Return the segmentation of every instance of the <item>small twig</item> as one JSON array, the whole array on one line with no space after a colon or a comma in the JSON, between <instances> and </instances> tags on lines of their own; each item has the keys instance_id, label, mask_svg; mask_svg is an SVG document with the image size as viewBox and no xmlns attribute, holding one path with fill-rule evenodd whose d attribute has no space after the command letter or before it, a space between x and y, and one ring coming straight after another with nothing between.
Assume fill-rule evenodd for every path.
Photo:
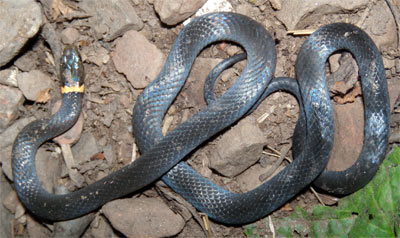
<instances>
[{"instance_id":1,"label":"small twig","mask_svg":"<svg viewBox=\"0 0 400 238\"><path fill-rule=\"evenodd\" d=\"M137 151L137 146L135 142L133 142L132 147L132 148L131 163L135 161L137 157L136 153Z\"/></svg>"},{"instance_id":2,"label":"small twig","mask_svg":"<svg viewBox=\"0 0 400 238\"><path fill-rule=\"evenodd\" d=\"M180 214L185 220L189 220L189 218L192 217L199 225L206 236L208 236L208 231L205 227L203 220L197 210L193 206L193 205L179 195L173 192L172 191L171 189L167 188L168 186L162 181L158 181L156 184L156 188L162 199L168 201L173 201L175 207L176 205L178 210L172 209L176 212L180 213ZM189 217L186 214L186 209L191 216Z\"/></svg>"},{"instance_id":3,"label":"small twig","mask_svg":"<svg viewBox=\"0 0 400 238\"><path fill-rule=\"evenodd\" d=\"M370 10L372 5L375 4L375 0L372 0L371 2L370 0L365 10L361 16L359 20L355 25L361 28L361 27L363 24L365 20L369 14Z\"/></svg>"},{"instance_id":4,"label":"small twig","mask_svg":"<svg viewBox=\"0 0 400 238\"><path fill-rule=\"evenodd\" d=\"M285 145L282 149L282 151L279 156L279 158L267 172L260 175L259 178L260 181L264 181L273 174L276 170L281 164L284 159L285 159L286 155L290 149L291 147L290 143L289 145Z\"/></svg>"},{"instance_id":5,"label":"small twig","mask_svg":"<svg viewBox=\"0 0 400 238\"><path fill-rule=\"evenodd\" d=\"M267 119L265 118L268 118L273 112L276 107L276 105L274 105L270 107L269 110L262 115L257 119L257 123L261 123Z\"/></svg>"},{"instance_id":6,"label":"small twig","mask_svg":"<svg viewBox=\"0 0 400 238\"><path fill-rule=\"evenodd\" d=\"M272 156L278 158L281 156L273 153L271 153L264 151L261 153L267 155ZM291 163L293 161L288 157L283 158L285 159L289 162Z\"/></svg>"},{"instance_id":7,"label":"small twig","mask_svg":"<svg viewBox=\"0 0 400 238\"><path fill-rule=\"evenodd\" d=\"M79 173L75 164L75 161L71 150L71 146L72 145L68 144L59 143L61 147L61 150L63 155L64 161L66 165L68 172L70 178L78 188L81 188L83 186L84 180L83 176Z\"/></svg>"},{"instance_id":8,"label":"small twig","mask_svg":"<svg viewBox=\"0 0 400 238\"><path fill-rule=\"evenodd\" d=\"M72 169L76 169L75 163L71 149L71 148L70 144L60 144L62 152L66 166L68 169L68 170Z\"/></svg>"},{"instance_id":9,"label":"small twig","mask_svg":"<svg viewBox=\"0 0 400 238\"><path fill-rule=\"evenodd\" d=\"M100 82L100 77L104 70L105 66L106 65L102 65L99 70L95 77L94 76L94 80L98 82L99 80Z\"/></svg>"},{"instance_id":10,"label":"small twig","mask_svg":"<svg viewBox=\"0 0 400 238\"><path fill-rule=\"evenodd\" d=\"M60 64L59 64L63 50L63 46L61 42L60 34L57 34L56 31L55 27L51 24L47 22L42 26L41 35L49 45L52 52L54 56L55 63L56 73L60 72Z\"/></svg>"},{"instance_id":11,"label":"small twig","mask_svg":"<svg viewBox=\"0 0 400 238\"><path fill-rule=\"evenodd\" d=\"M311 34L317 30L314 29L305 29L301 30L291 30L287 31L287 34L291 34L295 36L311 35Z\"/></svg>"},{"instance_id":12,"label":"small twig","mask_svg":"<svg viewBox=\"0 0 400 238\"><path fill-rule=\"evenodd\" d=\"M201 215L203 222L204 226L208 233L207 232L207 237L210 238L214 237L212 235L212 234L210 225L208 217L208 215L204 213L198 213Z\"/></svg>"},{"instance_id":13,"label":"small twig","mask_svg":"<svg viewBox=\"0 0 400 238\"><path fill-rule=\"evenodd\" d=\"M275 154L276 152L276 155L280 157L281 153L268 145L267 144L266 148L274 152ZM285 158L288 162L292 163L292 161L289 157L285 157Z\"/></svg>"},{"instance_id":14,"label":"small twig","mask_svg":"<svg viewBox=\"0 0 400 238\"><path fill-rule=\"evenodd\" d=\"M310 186L310 189L316 197L320 203L324 206L326 206L326 205L322 200L318 194L312 186Z\"/></svg>"},{"instance_id":15,"label":"small twig","mask_svg":"<svg viewBox=\"0 0 400 238\"><path fill-rule=\"evenodd\" d=\"M268 216L269 222L269 229L271 230L272 236L274 238L275 238L275 230L274 226L272 222L271 216Z\"/></svg>"},{"instance_id":16,"label":"small twig","mask_svg":"<svg viewBox=\"0 0 400 238\"><path fill-rule=\"evenodd\" d=\"M88 96L86 97L88 101L90 101L94 103L101 104L105 104L104 100L93 97L89 94L90 95L86 95Z\"/></svg>"},{"instance_id":17,"label":"small twig","mask_svg":"<svg viewBox=\"0 0 400 238\"><path fill-rule=\"evenodd\" d=\"M53 55L46 51L45 52L46 56L49 63L53 66L57 65L55 63L55 61Z\"/></svg>"}]
</instances>

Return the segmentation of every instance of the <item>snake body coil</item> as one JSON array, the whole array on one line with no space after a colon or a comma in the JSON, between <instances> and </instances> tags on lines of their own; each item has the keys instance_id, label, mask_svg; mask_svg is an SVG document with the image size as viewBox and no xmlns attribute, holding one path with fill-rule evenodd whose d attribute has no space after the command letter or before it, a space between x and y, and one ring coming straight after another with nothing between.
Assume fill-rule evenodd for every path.
<instances>
[{"instance_id":1,"label":"snake body coil","mask_svg":"<svg viewBox=\"0 0 400 238\"><path fill-rule=\"evenodd\" d=\"M83 215L114 199L138 190L162 177L165 182L199 209L218 221L230 224L242 224L257 220L276 209L321 175L317 181L323 188L336 193L349 193L363 186L372 178L384 156L387 146L389 115L387 87L381 57L373 42L362 30L347 24L332 24L317 30L302 46L296 66L296 77L299 85L292 79L274 79L267 89L275 69L276 53L273 39L261 25L247 17L232 13L211 13L196 19L186 27L180 33L160 74L144 91L139 97L134 108L133 127L136 141L144 155L131 164L91 185L70 194L60 195L50 194L42 188L37 178L34 160L37 148L44 142L70 128L79 115L82 92L78 90L65 90L63 104L59 112L49 119L35 121L23 129L16 139L13 149L13 173L16 189L21 200L32 213L49 220L65 220ZM304 109L301 122L297 127L294 140L302 145L295 147L295 161L270 180L253 190L243 194L232 193L221 188L204 178L180 160L205 141L246 114L260 98L282 87L296 94ZM325 77L325 61L332 52L342 49L349 50L354 56L359 66L365 105L365 141L362 153L353 167L342 172L323 171L328 160L333 140L333 117ZM182 87L196 56L208 44L222 40L234 42L242 46L247 54L247 64L238 80L227 92L165 136L161 132L162 117ZM76 84L73 88L81 88L83 76L75 50L68 49L65 54L63 64L69 84ZM335 177L339 173L344 180Z\"/></svg>"}]
</instances>

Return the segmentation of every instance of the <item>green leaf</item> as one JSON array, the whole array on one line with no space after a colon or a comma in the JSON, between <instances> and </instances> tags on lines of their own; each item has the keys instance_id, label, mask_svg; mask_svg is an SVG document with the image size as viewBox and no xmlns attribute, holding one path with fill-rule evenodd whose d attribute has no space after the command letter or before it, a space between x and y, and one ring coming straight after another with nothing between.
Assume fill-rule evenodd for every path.
<instances>
[{"instance_id":1,"label":"green leaf","mask_svg":"<svg viewBox=\"0 0 400 238\"><path fill-rule=\"evenodd\" d=\"M254 227L251 223L250 225L245 226L244 233L246 237L246 238L250 238L253 237Z\"/></svg>"},{"instance_id":2,"label":"green leaf","mask_svg":"<svg viewBox=\"0 0 400 238\"><path fill-rule=\"evenodd\" d=\"M379 170L371 182L363 188L355 193L340 200L337 207L332 207L316 206L311 214L300 208L296 208L296 211L288 218L283 219L281 225L278 229L278 236L287 237L292 237L295 232L301 236L322 237L395 237L400 235L400 148L395 146L389 156L383 162ZM298 227L301 223L301 229Z\"/></svg>"},{"instance_id":3,"label":"green leaf","mask_svg":"<svg viewBox=\"0 0 400 238\"><path fill-rule=\"evenodd\" d=\"M279 227L277 231L278 231L279 237L288 238L292 238L293 236L293 232L294 232L292 228L289 226L283 226Z\"/></svg>"},{"instance_id":4,"label":"green leaf","mask_svg":"<svg viewBox=\"0 0 400 238\"><path fill-rule=\"evenodd\" d=\"M255 228L253 224L249 224L251 225L246 225L244 228L244 233L246 238L259 238L260 236L260 231L257 233L255 233Z\"/></svg>"}]
</instances>

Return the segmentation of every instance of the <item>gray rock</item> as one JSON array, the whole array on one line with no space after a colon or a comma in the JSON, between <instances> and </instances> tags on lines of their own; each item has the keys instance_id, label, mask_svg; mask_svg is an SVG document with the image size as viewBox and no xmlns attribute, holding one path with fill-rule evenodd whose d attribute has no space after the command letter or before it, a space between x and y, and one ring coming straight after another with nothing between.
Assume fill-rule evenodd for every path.
<instances>
[{"instance_id":1,"label":"gray rock","mask_svg":"<svg viewBox=\"0 0 400 238\"><path fill-rule=\"evenodd\" d=\"M118 104L116 100L112 100L107 106L108 111L105 114L104 112L103 122L106 127L110 128L110 127L115 116L118 108Z\"/></svg>"},{"instance_id":2,"label":"gray rock","mask_svg":"<svg viewBox=\"0 0 400 238\"><path fill-rule=\"evenodd\" d=\"M51 237L51 233L50 230L34 219L30 216L27 216L27 224L26 228L29 235L29 237Z\"/></svg>"},{"instance_id":3,"label":"gray rock","mask_svg":"<svg viewBox=\"0 0 400 238\"><path fill-rule=\"evenodd\" d=\"M61 32L61 39L64 44L68 44L70 45L77 41L77 40L79 37L80 36L79 31L74 28L70 27L69 27L65 29Z\"/></svg>"},{"instance_id":4,"label":"gray rock","mask_svg":"<svg viewBox=\"0 0 400 238\"><path fill-rule=\"evenodd\" d=\"M91 237L95 238L112 237L118 237L115 233L110 225L107 221L103 216L96 216L94 220L91 224L89 229L88 230L82 237Z\"/></svg>"},{"instance_id":5,"label":"gray rock","mask_svg":"<svg viewBox=\"0 0 400 238\"><path fill-rule=\"evenodd\" d=\"M190 219L186 224L184 228L176 237L177 238L182 238L195 237L199 238L203 237L207 237L208 234L207 233L204 229L203 231L202 228L199 224L195 219Z\"/></svg>"},{"instance_id":6,"label":"gray rock","mask_svg":"<svg viewBox=\"0 0 400 238\"><path fill-rule=\"evenodd\" d=\"M2 138L0 141L0 151L3 151L0 155L0 164L2 165L2 169L4 173L7 177L9 179L12 181L11 156L12 145L16 137L20 130L30 122L35 120L35 118L31 117L29 118L23 118L17 121L0 134L0 138Z\"/></svg>"},{"instance_id":7,"label":"gray rock","mask_svg":"<svg viewBox=\"0 0 400 238\"><path fill-rule=\"evenodd\" d=\"M0 205L0 237L12 237L10 226L11 225L10 223L13 219L14 218L12 214L1 204ZM7 180L4 176L1 170L0 171L0 201L3 201L5 198L12 190L11 186Z\"/></svg>"},{"instance_id":8,"label":"gray rock","mask_svg":"<svg viewBox=\"0 0 400 238\"><path fill-rule=\"evenodd\" d=\"M4 207L8 209L8 211L14 214L15 214L17 205L21 202L18 200L18 196L16 192L17 191L12 190L2 199L2 203Z\"/></svg>"},{"instance_id":9,"label":"gray rock","mask_svg":"<svg viewBox=\"0 0 400 238\"><path fill-rule=\"evenodd\" d=\"M338 60L340 67L335 71L330 74L327 78L328 83L329 91L334 94L345 95L349 90L353 88L358 79L358 67L356 63L353 59L351 53L345 52ZM333 61L330 60L329 62ZM332 64L335 65L336 63Z\"/></svg>"},{"instance_id":10,"label":"gray rock","mask_svg":"<svg viewBox=\"0 0 400 238\"><path fill-rule=\"evenodd\" d=\"M54 224L54 228L53 237L62 238L77 238L81 237L81 236L89 225L93 220L94 218L94 214L89 214L75 219L61 222L58 222Z\"/></svg>"},{"instance_id":11,"label":"gray rock","mask_svg":"<svg viewBox=\"0 0 400 238\"><path fill-rule=\"evenodd\" d=\"M161 200L157 198L150 198L142 196L138 198L122 199L115 200L106 204L102 209L102 211L114 228L121 232L128 237L168 237L173 236L180 232L184 228L185 223L182 217L174 212Z\"/></svg>"},{"instance_id":12,"label":"gray rock","mask_svg":"<svg viewBox=\"0 0 400 238\"><path fill-rule=\"evenodd\" d=\"M18 106L21 105L24 100L23 96L20 90L11 87L5 86L0 84L0 133L12 123L16 118L18 111Z\"/></svg>"},{"instance_id":13,"label":"gray rock","mask_svg":"<svg viewBox=\"0 0 400 238\"><path fill-rule=\"evenodd\" d=\"M17 76L19 72L17 68L12 68L14 69L10 69L0 70L0 84L1 84L13 87L17 87L18 83L17 82Z\"/></svg>"},{"instance_id":14,"label":"gray rock","mask_svg":"<svg viewBox=\"0 0 400 238\"><path fill-rule=\"evenodd\" d=\"M396 24L392 16L392 14L386 3L383 1L379 1L374 5L372 6L368 15L362 27L371 36L378 48L387 47L394 47L397 43L397 33Z\"/></svg>"},{"instance_id":15,"label":"gray rock","mask_svg":"<svg viewBox=\"0 0 400 238\"><path fill-rule=\"evenodd\" d=\"M185 88L185 93L188 97L186 98L185 103L186 103L185 108L195 107L200 108L207 106L204 99L204 84L209 72L222 60L220 59L207 58L197 57L193 65L186 83Z\"/></svg>"},{"instance_id":16,"label":"gray rock","mask_svg":"<svg viewBox=\"0 0 400 238\"><path fill-rule=\"evenodd\" d=\"M61 173L61 164L60 160L56 159L57 158L52 157L51 152L47 150L42 147L40 147L37 152L36 155L35 162L36 160L36 168L39 180L41 181L41 184L46 190L47 191L52 193L54 190L54 186L56 182L56 180L60 177Z\"/></svg>"},{"instance_id":17,"label":"gray rock","mask_svg":"<svg viewBox=\"0 0 400 238\"><path fill-rule=\"evenodd\" d=\"M86 47L81 50L81 54L84 59L85 62L88 62L96 64L98 66L100 66L107 63L110 59L109 53L108 50L103 47L98 43L94 43L93 45L92 43L92 47Z\"/></svg>"},{"instance_id":18,"label":"gray rock","mask_svg":"<svg viewBox=\"0 0 400 238\"><path fill-rule=\"evenodd\" d=\"M106 160L108 165L112 165L116 160L116 156L112 146L113 145L107 144L104 148L103 150L104 156Z\"/></svg>"},{"instance_id":19,"label":"gray rock","mask_svg":"<svg viewBox=\"0 0 400 238\"><path fill-rule=\"evenodd\" d=\"M267 166L267 168L262 168L260 164L255 164L255 165L251 167L236 177L237 181L237 183L241 191L239 192L247 192L256 188L262 184L263 182L260 181L259 177L264 173L268 171L272 166Z\"/></svg>"},{"instance_id":20,"label":"gray rock","mask_svg":"<svg viewBox=\"0 0 400 238\"><path fill-rule=\"evenodd\" d=\"M281 10L282 6L282 1L280 0L269 0L271 4L272 7L276 10Z\"/></svg>"},{"instance_id":21,"label":"gray rock","mask_svg":"<svg viewBox=\"0 0 400 238\"><path fill-rule=\"evenodd\" d=\"M395 61L395 65L396 73L399 73L400 75L400 59L398 58L396 58Z\"/></svg>"},{"instance_id":22,"label":"gray rock","mask_svg":"<svg viewBox=\"0 0 400 238\"><path fill-rule=\"evenodd\" d=\"M100 39L104 38L106 41L110 41L122 35L126 32L130 30L141 30L144 26L142 21L137 15L129 0L115 0L111 1L107 0L87 0L85 1L81 1L80 4L81 8L87 13L93 17L89 17L89 24L96 34L96 37Z\"/></svg>"},{"instance_id":23,"label":"gray rock","mask_svg":"<svg viewBox=\"0 0 400 238\"><path fill-rule=\"evenodd\" d=\"M126 75L133 87L138 88L143 88L147 86L151 80L153 80L159 73L165 61L165 57L161 51L156 46L151 43L140 33L136 31L128 31L121 39L117 40L115 50L112 57L117 71Z\"/></svg>"},{"instance_id":24,"label":"gray rock","mask_svg":"<svg viewBox=\"0 0 400 238\"><path fill-rule=\"evenodd\" d=\"M249 116L239 122L236 126L232 128L222 136L220 140L216 142L216 153L211 153L212 158L210 160L210 167L214 169L223 175L229 177L233 177L241 173L255 163L256 163L261 155L263 147L265 144L265 139L261 130L257 125L256 118Z\"/></svg>"},{"instance_id":25,"label":"gray rock","mask_svg":"<svg viewBox=\"0 0 400 238\"><path fill-rule=\"evenodd\" d=\"M84 162L89 162L91 157L92 156L97 153L101 152L101 149L98 147L96 139L90 132L87 132L83 133L77 144L75 144L72 148L73 156L74 154L75 165L82 164L86 163Z\"/></svg>"},{"instance_id":26,"label":"gray rock","mask_svg":"<svg viewBox=\"0 0 400 238\"><path fill-rule=\"evenodd\" d=\"M29 100L39 102L47 102L50 98L49 91L55 87L53 82L49 76L45 74L38 70L31 70L33 71L20 73L17 77L18 85L19 88L22 92L25 97Z\"/></svg>"},{"instance_id":27,"label":"gray rock","mask_svg":"<svg viewBox=\"0 0 400 238\"><path fill-rule=\"evenodd\" d=\"M131 132L126 131L122 135L119 131L119 139L121 142L118 147L117 152L117 158L118 163L122 163L123 165L127 165L131 163L133 160L133 152L132 154L133 149L133 145L132 143L134 139L133 140L133 136Z\"/></svg>"},{"instance_id":28,"label":"gray rock","mask_svg":"<svg viewBox=\"0 0 400 238\"><path fill-rule=\"evenodd\" d=\"M20 203L16 205L14 217L16 218L19 223L24 224L26 223L26 216L24 216L26 211L25 207Z\"/></svg>"},{"instance_id":29,"label":"gray rock","mask_svg":"<svg viewBox=\"0 0 400 238\"><path fill-rule=\"evenodd\" d=\"M14 62L14 66L16 66L20 71L25 72L26 72L37 69L40 60L38 54L35 53L37 52L32 51L28 51L18 57Z\"/></svg>"},{"instance_id":30,"label":"gray rock","mask_svg":"<svg viewBox=\"0 0 400 238\"><path fill-rule=\"evenodd\" d=\"M252 7L253 6L251 6L248 4L241 4L236 7L236 12L240 14L246 15L247 16L251 14L250 12Z\"/></svg>"},{"instance_id":31,"label":"gray rock","mask_svg":"<svg viewBox=\"0 0 400 238\"><path fill-rule=\"evenodd\" d=\"M395 102L398 100L400 93L400 80L397 78L399 77L395 77L387 79L388 88L390 103L390 105L391 110L392 112L395 106Z\"/></svg>"},{"instance_id":32,"label":"gray rock","mask_svg":"<svg viewBox=\"0 0 400 238\"><path fill-rule=\"evenodd\" d=\"M389 139L389 143L400 143L400 132L391 132Z\"/></svg>"},{"instance_id":33,"label":"gray rock","mask_svg":"<svg viewBox=\"0 0 400 238\"><path fill-rule=\"evenodd\" d=\"M12 145L17 135L22 129L24 127L29 123L35 120L35 118L34 117L31 117L27 118L22 118L18 120L10 126L3 132L0 134L0 138L2 138L0 141L0 151L4 150L7 147ZM4 162L1 159L4 157L0 157L0 161L0 162Z\"/></svg>"},{"instance_id":34,"label":"gray rock","mask_svg":"<svg viewBox=\"0 0 400 238\"><path fill-rule=\"evenodd\" d=\"M384 67L386 69L393 69L391 68L395 67L395 60L398 58L392 59L388 57L382 56Z\"/></svg>"},{"instance_id":35,"label":"gray rock","mask_svg":"<svg viewBox=\"0 0 400 238\"><path fill-rule=\"evenodd\" d=\"M340 66L339 61L342 56L342 54L340 53L335 53L333 54L328 58L330 70L331 74L332 72L336 72L339 68Z\"/></svg>"},{"instance_id":36,"label":"gray rock","mask_svg":"<svg viewBox=\"0 0 400 238\"><path fill-rule=\"evenodd\" d=\"M175 25L183 21L195 13L199 9L200 9L207 0L156 0L154 3L154 7L162 22L168 25Z\"/></svg>"},{"instance_id":37,"label":"gray rock","mask_svg":"<svg viewBox=\"0 0 400 238\"><path fill-rule=\"evenodd\" d=\"M103 162L105 161L99 160L92 160L85 163L79 165L79 172L83 174L89 171L89 172L93 170L98 169L103 171L108 168L108 165Z\"/></svg>"},{"instance_id":38,"label":"gray rock","mask_svg":"<svg viewBox=\"0 0 400 238\"><path fill-rule=\"evenodd\" d=\"M0 155L1 167L4 174L9 180L13 181L12 171L11 164L11 157L12 147L10 146L3 149L2 150L2 154Z\"/></svg>"},{"instance_id":39,"label":"gray rock","mask_svg":"<svg viewBox=\"0 0 400 238\"><path fill-rule=\"evenodd\" d=\"M301 29L305 26L315 21L320 19L324 15L329 14L349 12L365 8L370 0L341 1L343 0L324 0L312 1L294 0L289 1L282 1L282 6L281 10L277 12L277 16L280 21L283 22L288 30Z\"/></svg>"},{"instance_id":40,"label":"gray rock","mask_svg":"<svg viewBox=\"0 0 400 238\"><path fill-rule=\"evenodd\" d=\"M28 40L36 34L42 24L42 15L40 7L36 1L32 0L1 0L0 5L0 66L7 64L10 60L16 56L21 48L25 45L26 41Z\"/></svg>"}]
</instances>

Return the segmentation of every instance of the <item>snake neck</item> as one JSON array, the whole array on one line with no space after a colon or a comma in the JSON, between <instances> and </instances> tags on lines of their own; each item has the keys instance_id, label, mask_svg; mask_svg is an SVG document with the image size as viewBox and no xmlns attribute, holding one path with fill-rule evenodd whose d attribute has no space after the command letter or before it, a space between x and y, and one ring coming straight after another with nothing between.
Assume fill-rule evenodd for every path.
<instances>
[{"instance_id":1,"label":"snake neck","mask_svg":"<svg viewBox=\"0 0 400 238\"><path fill-rule=\"evenodd\" d=\"M72 92L63 94L63 102L61 107L58 112L53 115L49 118L38 120L31 123L24 127L22 131L18 135L14 142L12 153L12 157L13 177L17 192L21 195L32 192L32 185L40 190L44 191L39 182L36 171L35 162L35 156L37 151L41 144L71 128L75 123L79 117L83 93ZM28 196L20 196L23 203L28 207L30 207L31 200L25 198ZM23 182L29 179L29 183Z\"/></svg>"}]
</instances>

